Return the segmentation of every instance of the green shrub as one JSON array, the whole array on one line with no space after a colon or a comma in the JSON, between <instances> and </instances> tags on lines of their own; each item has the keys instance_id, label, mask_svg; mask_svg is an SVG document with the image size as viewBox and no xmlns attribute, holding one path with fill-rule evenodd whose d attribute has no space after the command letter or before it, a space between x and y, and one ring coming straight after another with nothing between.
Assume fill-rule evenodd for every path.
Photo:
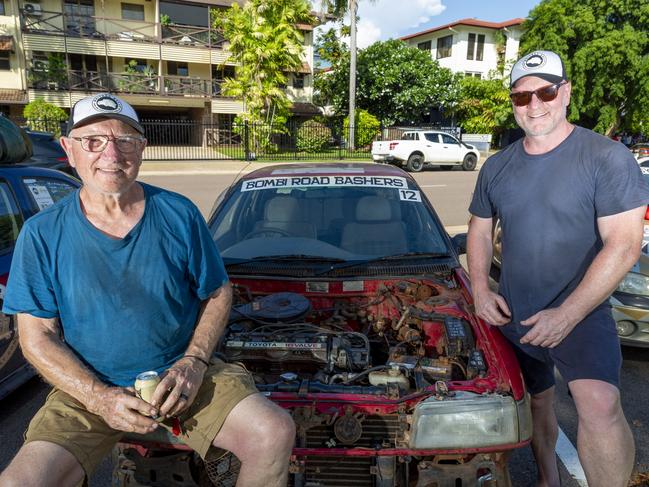
<instances>
[{"instance_id":1,"label":"green shrub","mask_svg":"<svg viewBox=\"0 0 649 487\"><path fill-rule=\"evenodd\" d=\"M26 105L23 111L23 115L32 130L51 132L58 138L61 134L61 122L67 120L68 116L64 110L57 106L49 103L42 98L38 98Z\"/></svg>"},{"instance_id":2,"label":"green shrub","mask_svg":"<svg viewBox=\"0 0 649 487\"><path fill-rule=\"evenodd\" d=\"M355 146L358 148L369 146L377 135L379 135L381 126L380 122L376 117L365 110L361 109L355 110ZM344 135L347 139L349 131L349 117L344 118Z\"/></svg>"},{"instance_id":3,"label":"green shrub","mask_svg":"<svg viewBox=\"0 0 649 487\"><path fill-rule=\"evenodd\" d=\"M332 137L332 132L330 128L319 122L312 120L308 120L301 125L298 130L296 143L298 151L311 152L317 152L326 148Z\"/></svg>"}]
</instances>

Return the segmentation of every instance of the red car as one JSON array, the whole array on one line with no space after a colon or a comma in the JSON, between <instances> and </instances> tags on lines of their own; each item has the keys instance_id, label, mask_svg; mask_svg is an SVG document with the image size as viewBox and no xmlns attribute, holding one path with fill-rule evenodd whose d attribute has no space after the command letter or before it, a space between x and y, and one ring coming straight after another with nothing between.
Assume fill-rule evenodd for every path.
<instances>
[{"instance_id":1,"label":"red car","mask_svg":"<svg viewBox=\"0 0 649 487\"><path fill-rule=\"evenodd\" d=\"M532 429L529 400L515 356L500 332L475 316L469 281L457 258L463 242L452 240L414 179L397 167L362 163L354 164L278 165L254 171L236 182L220 197L208 222L234 286L235 298L228 328L217 349L220 357L245 364L255 378L259 390L291 413L298 428L290 467L290 486L510 486L506 463L509 452L529 444ZM117 474L154 485L192 485L208 479L215 486L235 485L237 461L229 455L204 463L189 452L182 469L159 459L163 438L129 438L119 445L120 463Z\"/></svg>"}]
</instances>

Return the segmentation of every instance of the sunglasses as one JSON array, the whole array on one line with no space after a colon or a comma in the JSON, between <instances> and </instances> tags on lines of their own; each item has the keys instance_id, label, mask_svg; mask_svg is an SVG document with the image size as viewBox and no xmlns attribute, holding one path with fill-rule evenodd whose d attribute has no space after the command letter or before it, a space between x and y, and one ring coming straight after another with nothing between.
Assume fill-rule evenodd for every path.
<instances>
[{"instance_id":1,"label":"sunglasses","mask_svg":"<svg viewBox=\"0 0 649 487\"><path fill-rule=\"evenodd\" d=\"M562 81L562 82L550 85L531 91L510 92L509 96L515 106L521 107L526 106L530 103L534 94L535 94L540 101L545 102L549 102L553 100L557 97L560 86L561 86L567 83L566 81Z\"/></svg>"}]
</instances>

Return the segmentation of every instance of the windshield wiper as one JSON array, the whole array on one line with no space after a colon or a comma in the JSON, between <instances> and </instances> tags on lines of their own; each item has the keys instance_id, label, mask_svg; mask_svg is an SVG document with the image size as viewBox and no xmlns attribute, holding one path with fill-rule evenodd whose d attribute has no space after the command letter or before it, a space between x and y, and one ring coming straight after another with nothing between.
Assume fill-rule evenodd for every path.
<instances>
[{"instance_id":1,"label":"windshield wiper","mask_svg":"<svg viewBox=\"0 0 649 487\"><path fill-rule=\"evenodd\" d=\"M316 276L325 274L331 271L365 265L377 262L379 262L406 259L411 257L424 258L435 258L450 257L450 253L438 252L408 252L404 253L384 256L369 259L353 261L345 261L344 263L331 265L326 269L315 274Z\"/></svg>"},{"instance_id":2,"label":"windshield wiper","mask_svg":"<svg viewBox=\"0 0 649 487\"><path fill-rule=\"evenodd\" d=\"M248 259L241 259L226 263L226 266L252 263L256 263L274 261L298 261L321 262L348 262L343 259L332 257L327 257L310 255L300 254L284 254L286 255L265 256L261 256Z\"/></svg>"}]
</instances>

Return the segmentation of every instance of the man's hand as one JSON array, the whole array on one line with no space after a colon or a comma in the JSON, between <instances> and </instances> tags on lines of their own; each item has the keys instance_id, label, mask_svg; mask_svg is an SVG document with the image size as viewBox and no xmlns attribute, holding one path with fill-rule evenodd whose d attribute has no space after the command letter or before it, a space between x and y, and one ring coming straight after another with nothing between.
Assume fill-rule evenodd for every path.
<instances>
[{"instance_id":1,"label":"man's hand","mask_svg":"<svg viewBox=\"0 0 649 487\"><path fill-rule=\"evenodd\" d=\"M152 403L155 407L162 402L160 409L160 415L167 418L178 416L181 412L185 410L193 403L203 379L207 366L197 359L189 357L183 357L167 370L152 397Z\"/></svg>"},{"instance_id":2,"label":"man's hand","mask_svg":"<svg viewBox=\"0 0 649 487\"><path fill-rule=\"evenodd\" d=\"M145 401L137 397L127 389L119 387L108 387L98 394L88 406L89 411L102 417L107 424L112 428L120 431L131 432L142 434L150 433L156 429L159 425L151 418L157 416L157 409Z\"/></svg>"},{"instance_id":3,"label":"man's hand","mask_svg":"<svg viewBox=\"0 0 649 487\"><path fill-rule=\"evenodd\" d=\"M573 320L560 308L550 308L539 312L527 319L521 322L522 325L533 327L519 341L523 344L528 344L549 348L553 348L559 344L573 329L577 323Z\"/></svg>"},{"instance_id":4,"label":"man's hand","mask_svg":"<svg viewBox=\"0 0 649 487\"><path fill-rule=\"evenodd\" d=\"M511 317L511 313L505 300L502 296L490 290L486 289L479 293L474 291L474 301L476 313L482 319L493 325L500 326L504 325L510 322Z\"/></svg>"}]
</instances>

